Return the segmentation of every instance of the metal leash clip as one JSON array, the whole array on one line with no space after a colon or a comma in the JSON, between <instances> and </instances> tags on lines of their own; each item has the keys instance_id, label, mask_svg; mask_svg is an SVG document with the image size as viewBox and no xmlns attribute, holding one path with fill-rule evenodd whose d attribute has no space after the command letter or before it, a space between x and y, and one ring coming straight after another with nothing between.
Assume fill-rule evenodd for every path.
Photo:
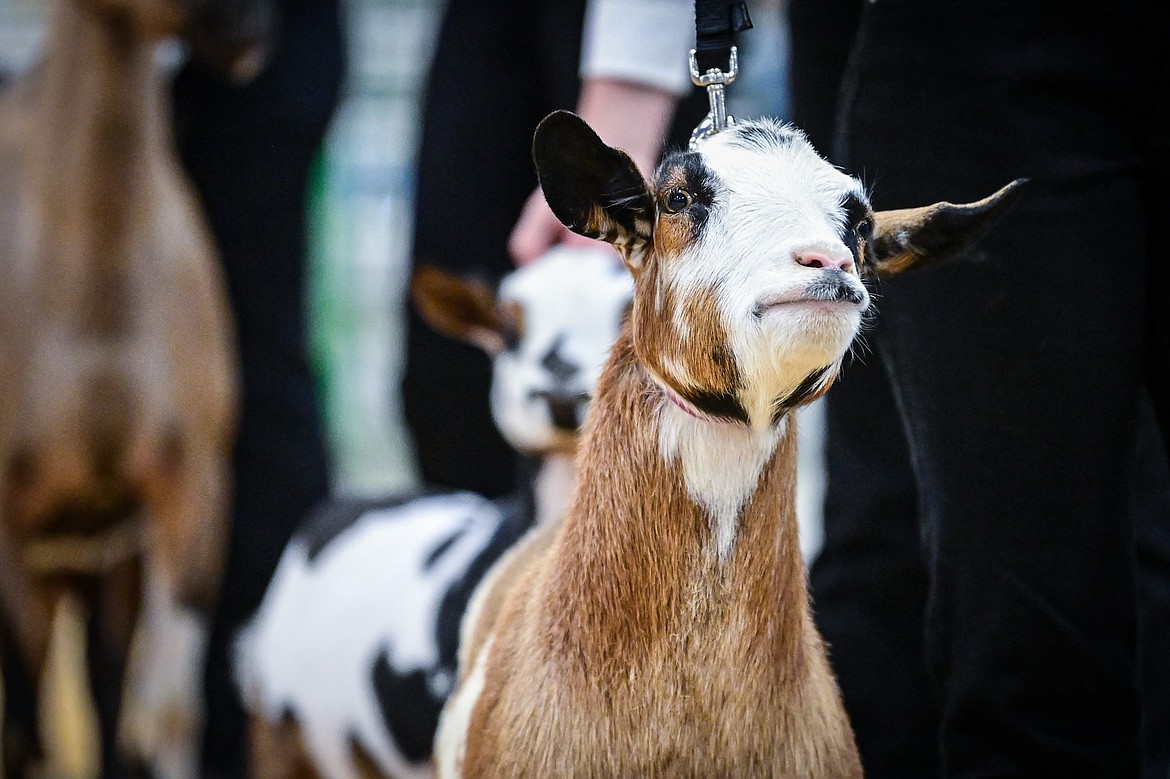
<instances>
[{"instance_id":1,"label":"metal leash clip","mask_svg":"<svg viewBox=\"0 0 1170 779\"><path fill-rule=\"evenodd\" d=\"M689 66L692 82L697 86L706 88L710 106L710 111L693 132L688 145L692 151L699 142L735 123L735 119L726 113L725 96L725 87L735 81L739 73L737 47L731 45L727 72L715 67L700 75L695 48L691 49L689 55Z\"/></svg>"}]
</instances>

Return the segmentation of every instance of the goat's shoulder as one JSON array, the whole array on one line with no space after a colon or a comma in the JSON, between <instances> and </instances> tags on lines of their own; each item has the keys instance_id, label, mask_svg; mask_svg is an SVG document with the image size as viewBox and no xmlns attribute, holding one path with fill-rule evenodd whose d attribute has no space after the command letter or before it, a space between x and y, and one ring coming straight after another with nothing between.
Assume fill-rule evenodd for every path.
<instances>
[{"instance_id":1,"label":"goat's shoulder","mask_svg":"<svg viewBox=\"0 0 1170 779\"><path fill-rule=\"evenodd\" d=\"M511 549L496 562L480 584L470 602L462 623L459 658L460 674L466 676L488 639L499 625L501 616L510 597L527 574L533 571L544 560L557 532L557 525L553 523L534 527Z\"/></svg>"}]
</instances>

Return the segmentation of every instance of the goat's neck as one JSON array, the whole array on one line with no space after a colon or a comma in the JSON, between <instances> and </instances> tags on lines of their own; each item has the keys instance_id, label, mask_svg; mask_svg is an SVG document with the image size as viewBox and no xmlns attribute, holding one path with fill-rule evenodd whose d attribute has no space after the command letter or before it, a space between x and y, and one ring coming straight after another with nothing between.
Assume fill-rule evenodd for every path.
<instances>
[{"instance_id":1,"label":"goat's neck","mask_svg":"<svg viewBox=\"0 0 1170 779\"><path fill-rule=\"evenodd\" d=\"M123 177L103 175L113 166L132 175L135 168L126 161L148 154L167 138L169 123L165 116L163 81L155 64L156 41L134 29L127 18L101 13L76 0L57 0L53 6L44 59L38 72L41 145L79 165L70 180L74 188L113 186Z\"/></svg>"},{"instance_id":2,"label":"goat's neck","mask_svg":"<svg viewBox=\"0 0 1170 779\"><path fill-rule=\"evenodd\" d=\"M601 383L586 431L577 487L563 524L546 584L548 616L562 651L624 670L664 653L685 662L696 647L708 642L745 653L779 669L802 657L796 649L809 627L805 570L799 547L795 511L796 430L790 418L764 433L733 425L690 417L672 404L634 358L628 331L619 341Z\"/></svg>"},{"instance_id":3,"label":"goat's neck","mask_svg":"<svg viewBox=\"0 0 1170 779\"><path fill-rule=\"evenodd\" d=\"M114 332L124 324L118 320L125 306L127 265L136 255L136 243L162 193L151 188L161 170L177 172L169 146L170 122L164 84L154 60L155 42L132 28L128 20L100 12L78 0L57 0L52 9L45 55L35 77L36 138L30 138L32 180L43 231L37 268L51 280L48 307L82 317L86 328L98 333Z\"/></svg>"},{"instance_id":4,"label":"goat's neck","mask_svg":"<svg viewBox=\"0 0 1170 779\"><path fill-rule=\"evenodd\" d=\"M542 525L556 523L563 517L569 502L575 482L576 472L573 455L559 452L545 455L535 478L534 488L535 510L535 524Z\"/></svg>"}]
</instances>

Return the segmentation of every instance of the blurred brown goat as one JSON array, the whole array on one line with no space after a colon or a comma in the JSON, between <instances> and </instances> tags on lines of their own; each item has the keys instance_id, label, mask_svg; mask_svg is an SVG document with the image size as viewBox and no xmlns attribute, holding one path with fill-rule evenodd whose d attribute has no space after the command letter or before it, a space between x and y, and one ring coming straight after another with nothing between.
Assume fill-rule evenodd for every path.
<instances>
[{"instance_id":1,"label":"blurred brown goat","mask_svg":"<svg viewBox=\"0 0 1170 779\"><path fill-rule=\"evenodd\" d=\"M225 529L230 447L234 436L237 388L233 332L213 241L173 149L167 82L156 63L156 45L162 36L184 35L197 55L240 72L254 71L270 14L265 0L53 0L43 62L0 96L0 635L6 685L3 750L6 776L24 775L41 755L35 715L54 604L67 591L78 597L87 610L87 659L102 745L102 775L124 774L128 766L115 745L128 647L141 605L144 561L160 573L172 598L195 608L208 609L216 594Z\"/></svg>"}]
</instances>

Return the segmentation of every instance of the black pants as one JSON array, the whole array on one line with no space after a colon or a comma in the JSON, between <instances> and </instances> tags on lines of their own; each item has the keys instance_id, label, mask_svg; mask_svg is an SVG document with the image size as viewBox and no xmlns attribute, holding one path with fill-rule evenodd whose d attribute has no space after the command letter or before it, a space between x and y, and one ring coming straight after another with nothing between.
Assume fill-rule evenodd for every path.
<instances>
[{"instance_id":1,"label":"black pants","mask_svg":"<svg viewBox=\"0 0 1170 779\"><path fill-rule=\"evenodd\" d=\"M826 508L826 548L812 575L819 621L828 637L869 773L876 775L1093 776L1136 774L1140 741L1136 642L1134 460L1143 387L1149 386L1157 409L1165 412L1166 329L1160 227L1166 197L1153 185L1167 175L1165 130L1167 25L1164 11L1130 2L1083 10L1053 3L922 2L880 0L865 6L840 62L848 62L837 112L804 100L818 127L836 125L836 160L872 183L878 208L979 198L1019 175L1033 178L1028 196L973 253L950 266L897 280L879 289L880 324L868 337L878 358L849 368L830 400L830 500ZM1164 503L1141 524L1144 614L1165 608L1170 525ZM1144 689L1165 695L1150 650L1166 639L1156 618L1146 620L1140 677ZM1147 766L1165 759L1166 738L1164 707L1147 706ZM792 8L796 78L802 78L801 38L818 12L798 1ZM916 514L923 530L923 565L915 561ZM1141 465L1158 464L1159 446L1146 443ZM886 422L899 410L905 444ZM911 770L885 763L901 753Z\"/></svg>"},{"instance_id":2,"label":"black pants","mask_svg":"<svg viewBox=\"0 0 1170 779\"><path fill-rule=\"evenodd\" d=\"M328 494L328 472L315 387L306 356L304 292L306 241L306 200L310 171L339 95L343 61L337 3L331 0L289 0L283 3L277 47L269 67L251 84L239 89L193 64L180 73L175 88L175 106L182 159L200 194L222 255L231 306L236 322L242 372L243 408L234 459L235 494L225 574L211 633L205 680L207 719L203 759L205 776L245 777L245 720L232 679L230 660L233 635L257 607L285 544L309 507Z\"/></svg>"}]
</instances>

